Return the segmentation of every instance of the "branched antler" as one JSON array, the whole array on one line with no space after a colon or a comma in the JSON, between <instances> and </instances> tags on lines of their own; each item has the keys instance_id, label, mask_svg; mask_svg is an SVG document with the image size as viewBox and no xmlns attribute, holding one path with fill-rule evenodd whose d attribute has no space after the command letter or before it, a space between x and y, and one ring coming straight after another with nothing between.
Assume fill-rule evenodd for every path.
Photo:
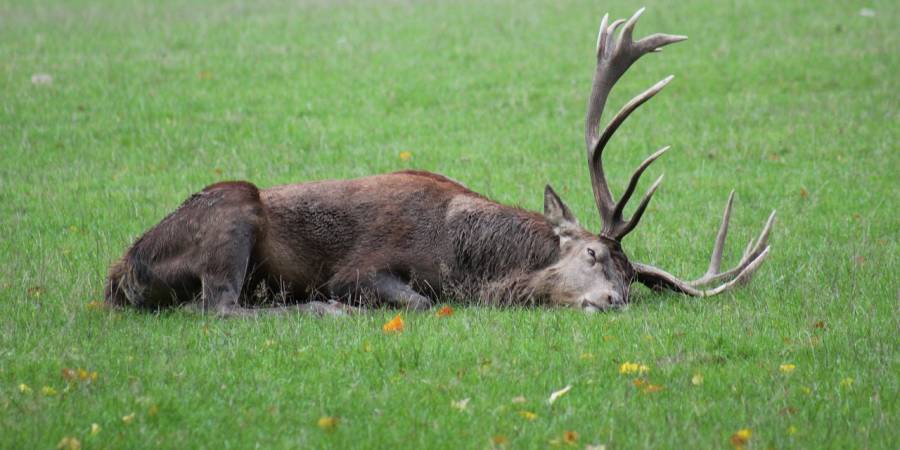
<instances>
[{"instance_id":1,"label":"branched antler","mask_svg":"<svg viewBox=\"0 0 900 450\"><path fill-rule=\"evenodd\" d=\"M701 277L689 283L692 287L700 287L716 281L732 277L742 271L764 252L768 250L767 242L775 217L775 210L771 213L756 243L751 238L737 266L725 272L719 272L724 244L727 234L734 197L734 191L731 191L723 214L723 218L718 232L707 272Z\"/></svg>"},{"instance_id":2,"label":"branched antler","mask_svg":"<svg viewBox=\"0 0 900 450\"><path fill-rule=\"evenodd\" d=\"M724 272L720 272L720 268L724 245L727 235L734 198L734 190L729 195L723 215L722 222L718 231L707 271L704 275L694 281L686 282L656 267L639 263L632 263L638 280L649 287L656 289L661 289L665 288L693 296L703 297L715 295L749 281L753 274L768 255L770 248L767 244L775 217L775 210L771 213L763 229L755 243L752 239L748 244L739 263L733 268ZM711 289L703 289L703 287L720 280L729 280Z\"/></svg>"},{"instance_id":3,"label":"branched antler","mask_svg":"<svg viewBox=\"0 0 900 450\"><path fill-rule=\"evenodd\" d=\"M635 42L632 38L634 26L645 9L641 8L627 21L617 20L607 26L608 14L602 18L597 43L597 63L586 117L585 136L590 171L595 200L603 222L601 235L619 241L637 225L652 196L658 187L662 177L655 182L644 196L631 219L626 221L622 219L623 210L631 196L643 171L669 148L665 147L645 160L634 173L625 192L618 203L614 201L605 177L602 161L603 150L614 133L633 111L660 91L673 77L669 76L629 101L612 119L601 134L599 130L599 123L606 101L613 86L634 62L646 53L659 51L663 46L685 40L685 36L655 34ZM617 39L612 36L622 22L626 23Z\"/></svg>"},{"instance_id":4,"label":"branched antler","mask_svg":"<svg viewBox=\"0 0 900 450\"><path fill-rule=\"evenodd\" d=\"M603 151L614 133L634 110L661 91L674 77L668 76L632 99L613 117L600 134L599 124L605 104L614 85L635 61L647 53L661 51L662 47L685 40L685 35L654 34L636 41L632 37L634 28L644 9L642 8L626 21L620 19L608 24L608 14L602 18L597 41L597 61L586 118L585 135L589 166L595 200L603 223L600 235L618 241L633 230L640 220L649 202L662 180L662 175L655 181L644 195L630 219L623 220L623 210L633 193L643 172L670 147L664 147L650 156L634 171L626 188L618 202L614 201L605 176L602 160ZM708 296L718 294L747 281L768 255L770 247L766 244L776 215L773 211L756 242L751 240L737 266L724 272L720 272L723 249L728 229L734 197L733 191L729 196L715 242L707 271L702 277L690 282L684 281L656 267L638 263L632 264L638 281L657 289L666 288L694 296ZM728 280L715 288L703 289L706 285L723 280ZM613 33L624 23L617 39Z\"/></svg>"}]
</instances>

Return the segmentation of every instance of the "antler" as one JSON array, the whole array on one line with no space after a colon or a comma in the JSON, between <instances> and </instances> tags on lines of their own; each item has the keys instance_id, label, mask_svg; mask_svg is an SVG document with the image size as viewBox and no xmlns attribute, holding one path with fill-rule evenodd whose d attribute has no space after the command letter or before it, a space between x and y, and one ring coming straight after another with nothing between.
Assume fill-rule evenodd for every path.
<instances>
[{"instance_id":1,"label":"antler","mask_svg":"<svg viewBox=\"0 0 900 450\"><path fill-rule=\"evenodd\" d=\"M631 100L616 114L600 135L599 123L606 101L613 86L634 62L646 53L660 51L663 46L685 40L686 36L655 34L635 42L632 38L633 29L644 8L640 8L627 22L620 19L607 26L608 14L602 18L597 44L597 63L586 117L585 136L591 178L596 203L603 223L600 235L619 241L637 225L652 196L663 178L657 179L642 199L632 218L626 221L622 219L623 210L631 196L643 171L669 148L664 147L646 159L634 172L626 189L617 204L613 199L603 171L602 154L607 143L617 129L635 109L658 93L674 77L668 76ZM624 26L617 41L613 36L615 30L624 22Z\"/></svg>"},{"instance_id":2,"label":"antler","mask_svg":"<svg viewBox=\"0 0 900 450\"><path fill-rule=\"evenodd\" d=\"M767 243L775 217L775 210L771 213L755 244L752 239L748 244L739 263L733 268L724 272L719 272L722 258L723 248L727 235L734 198L734 190L729 195L724 212L723 217L712 252L708 269L704 275L696 280L689 282L684 281L656 267L638 263L632 263L638 281L652 288L657 289L667 288L687 295L703 297L715 295L726 291L738 285L748 282L756 270L768 255L770 248ZM702 288L710 283L730 278L730 280L714 288L708 289Z\"/></svg>"},{"instance_id":3,"label":"antler","mask_svg":"<svg viewBox=\"0 0 900 450\"><path fill-rule=\"evenodd\" d=\"M586 118L585 136L591 179L596 203L603 223L600 235L620 242L637 225L649 202L662 180L661 175L647 191L630 219L625 221L621 216L645 169L668 150L667 145L650 156L634 171L626 188L618 202L614 201L604 174L602 156L605 146L618 128L634 110L661 91L674 77L668 76L632 99L615 115L603 131L599 134L599 124L606 101L613 86L635 61L645 54L660 51L664 46L686 40L686 36L655 34L634 42L632 38L634 26L645 9L641 8L627 21L619 19L608 25L608 14L602 18L597 43L597 61ZM721 260L733 204L734 194L733 190L728 199L713 249L707 272L697 280L686 282L658 268L638 263L632 263L638 281L657 289L666 288L694 296L709 296L718 294L748 281L767 256L770 248L767 243L775 215L773 211L755 244L751 239L737 267L720 273ZM723 284L709 289L703 288L711 283L728 279ZM617 40L612 35L624 21L624 25Z\"/></svg>"}]
</instances>

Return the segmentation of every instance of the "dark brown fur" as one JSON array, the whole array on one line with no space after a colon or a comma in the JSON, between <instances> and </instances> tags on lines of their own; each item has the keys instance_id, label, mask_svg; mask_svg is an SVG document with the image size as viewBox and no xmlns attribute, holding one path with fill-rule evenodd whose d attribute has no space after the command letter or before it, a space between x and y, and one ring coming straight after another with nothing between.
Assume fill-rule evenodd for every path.
<instances>
[{"instance_id":1,"label":"dark brown fur","mask_svg":"<svg viewBox=\"0 0 900 450\"><path fill-rule=\"evenodd\" d=\"M248 182L217 183L190 197L175 211L138 239L119 261L111 266L105 294L110 303L153 309L226 295L245 305L255 300L249 291L260 283L286 302L301 302L321 296L369 305L384 297L379 279L398 280L426 299L450 293L464 297L476 296L503 303L539 302L544 293L529 284L535 273L550 266L560 258L559 238L544 215L498 204L445 177L427 172L406 171L351 180L325 181L276 187L260 191Z\"/></svg>"},{"instance_id":2,"label":"dark brown fur","mask_svg":"<svg viewBox=\"0 0 900 450\"><path fill-rule=\"evenodd\" d=\"M597 60L585 124L585 140L594 195L603 226L598 236L586 231L549 185L544 192L544 215L495 203L447 178L427 172L407 171L350 180L333 180L281 186L260 191L248 182L217 183L190 197L178 209L138 239L110 269L105 298L111 304L153 309L188 303L223 314L246 314L248 304L272 301L304 305L297 309L310 312L345 311L343 304L318 301L325 299L369 306L380 302L415 309L427 308L436 297L449 294L465 300L477 299L499 304L543 304L571 306L594 312L627 303L632 281L696 296L715 295L747 281L769 253L767 241L774 218L774 210L760 235L733 269L721 272L721 257L733 200L729 195L707 273L695 281L684 281L654 266L629 262L619 242L636 227L662 179L652 185L627 221L622 215L642 173L669 148L660 149L639 166L618 201L614 200L603 169L603 151L610 138L632 111L655 95L671 80L671 75L631 100L600 132L599 122L613 86L639 57L687 37L657 33L635 42L631 32L643 8L627 20L609 22L604 15L597 40ZM727 280L718 287L706 289L712 282ZM622 24L617 38L613 32Z\"/></svg>"}]
</instances>

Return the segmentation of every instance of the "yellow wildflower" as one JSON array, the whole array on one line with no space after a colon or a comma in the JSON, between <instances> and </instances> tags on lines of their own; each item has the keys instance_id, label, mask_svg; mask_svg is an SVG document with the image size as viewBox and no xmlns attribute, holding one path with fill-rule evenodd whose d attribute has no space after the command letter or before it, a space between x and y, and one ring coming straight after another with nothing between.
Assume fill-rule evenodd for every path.
<instances>
[{"instance_id":1,"label":"yellow wildflower","mask_svg":"<svg viewBox=\"0 0 900 450\"><path fill-rule=\"evenodd\" d=\"M121 418L122 422L126 424L130 424L134 421L135 417L135 413L133 412L127 415L126 415Z\"/></svg>"},{"instance_id":2,"label":"yellow wildflower","mask_svg":"<svg viewBox=\"0 0 900 450\"><path fill-rule=\"evenodd\" d=\"M518 414L526 420L530 421L534 421L538 416L533 412L525 410L521 410Z\"/></svg>"},{"instance_id":3,"label":"yellow wildflower","mask_svg":"<svg viewBox=\"0 0 900 450\"><path fill-rule=\"evenodd\" d=\"M56 449L65 450L81 450L81 442L77 438L73 437L65 436L58 444Z\"/></svg>"},{"instance_id":4,"label":"yellow wildflower","mask_svg":"<svg viewBox=\"0 0 900 450\"><path fill-rule=\"evenodd\" d=\"M628 375L629 374L645 374L649 372L649 367L645 365L637 363L625 362L620 365L619 370L620 374Z\"/></svg>"},{"instance_id":5,"label":"yellow wildflower","mask_svg":"<svg viewBox=\"0 0 900 450\"><path fill-rule=\"evenodd\" d=\"M779 369L782 373L789 374L793 372L796 368L797 367L793 364L780 364Z\"/></svg>"},{"instance_id":6,"label":"yellow wildflower","mask_svg":"<svg viewBox=\"0 0 900 450\"><path fill-rule=\"evenodd\" d=\"M32 389L26 384L23 383L18 385L18 388L21 393L26 394L30 394L32 393Z\"/></svg>"},{"instance_id":7,"label":"yellow wildflower","mask_svg":"<svg viewBox=\"0 0 900 450\"><path fill-rule=\"evenodd\" d=\"M730 438L730 442L736 447L742 447L747 444L752 435L752 430L744 428L746 429L741 429L734 433Z\"/></svg>"},{"instance_id":8,"label":"yellow wildflower","mask_svg":"<svg viewBox=\"0 0 900 450\"><path fill-rule=\"evenodd\" d=\"M840 383L841 386L846 387L851 387L853 384L855 380L851 377L847 377L843 379L842 379Z\"/></svg>"},{"instance_id":9,"label":"yellow wildflower","mask_svg":"<svg viewBox=\"0 0 900 450\"><path fill-rule=\"evenodd\" d=\"M792 435L796 434L798 430L794 425L790 425L787 429L787 433L790 435Z\"/></svg>"},{"instance_id":10,"label":"yellow wildflower","mask_svg":"<svg viewBox=\"0 0 900 450\"><path fill-rule=\"evenodd\" d=\"M42 394L46 396L53 396L57 395L57 391L52 387L47 386L43 386L41 390Z\"/></svg>"},{"instance_id":11,"label":"yellow wildflower","mask_svg":"<svg viewBox=\"0 0 900 450\"><path fill-rule=\"evenodd\" d=\"M401 161L409 161L412 157L412 153L408 151L401 151L398 155Z\"/></svg>"},{"instance_id":12,"label":"yellow wildflower","mask_svg":"<svg viewBox=\"0 0 900 450\"><path fill-rule=\"evenodd\" d=\"M702 374L698 373L697 373L692 376L691 381L692 385L698 386L702 384L703 384L704 378Z\"/></svg>"},{"instance_id":13,"label":"yellow wildflower","mask_svg":"<svg viewBox=\"0 0 900 450\"><path fill-rule=\"evenodd\" d=\"M337 427L338 423L338 418L333 416L324 416L318 419L317 424L321 429L329 431L333 430Z\"/></svg>"},{"instance_id":14,"label":"yellow wildflower","mask_svg":"<svg viewBox=\"0 0 900 450\"><path fill-rule=\"evenodd\" d=\"M91 435L95 435L99 434L102 429L100 425L96 423L92 423L91 427L90 432Z\"/></svg>"}]
</instances>

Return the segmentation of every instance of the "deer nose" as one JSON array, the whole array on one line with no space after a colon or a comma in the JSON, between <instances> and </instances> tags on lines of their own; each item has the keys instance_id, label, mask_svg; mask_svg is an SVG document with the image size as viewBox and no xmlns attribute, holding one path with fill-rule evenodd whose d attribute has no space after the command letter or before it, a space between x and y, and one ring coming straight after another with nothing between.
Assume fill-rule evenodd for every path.
<instances>
[{"instance_id":1,"label":"deer nose","mask_svg":"<svg viewBox=\"0 0 900 450\"><path fill-rule=\"evenodd\" d=\"M584 298L581 303L583 309L593 312L609 309L609 308L621 306L625 304L623 296L613 291L602 291Z\"/></svg>"},{"instance_id":2,"label":"deer nose","mask_svg":"<svg viewBox=\"0 0 900 450\"><path fill-rule=\"evenodd\" d=\"M621 306L625 304L625 302L624 298L621 294L614 292L610 294L609 299L610 304L616 306Z\"/></svg>"},{"instance_id":3,"label":"deer nose","mask_svg":"<svg viewBox=\"0 0 900 450\"><path fill-rule=\"evenodd\" d=\"M587 300L582 300L581 306L584 311L588 313L594 313L602 311L606 309L605 306L594 303Z\"/></svg>"}]
</instances>

